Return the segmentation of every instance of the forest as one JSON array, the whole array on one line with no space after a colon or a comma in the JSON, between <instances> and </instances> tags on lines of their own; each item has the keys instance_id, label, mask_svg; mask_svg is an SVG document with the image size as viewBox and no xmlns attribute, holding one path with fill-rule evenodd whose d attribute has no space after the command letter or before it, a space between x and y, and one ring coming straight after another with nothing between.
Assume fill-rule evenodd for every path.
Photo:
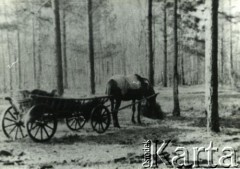
<instances>
[{"instance_id":1,"label":"forest","mask_svg":"<svg viewBox=\"0 0 240 169\"><path fill-rule=\"evenodd\" d=\"M78 98L91 95L104 95L107 81L112 76L118 74L126 75L135 73L147 78L159 94L158 100L166 116L161 122L146 118L144 126L129 127L130 110L125 114L118 113L123 124L123 130L110 129L114 134L109 133L105 134L111 141L104 140L103 136L96 136L87 130L83 136L75 133L66 138L65 128L61 129L60 140L52 141L60 144L67 143L69 148L74 149L68 144L84 143L93 151L93 145L88 143L87 139L100 146L107 146L117 142L116 146L121 145L133 146L134 137L142 132L149 136L149 139L154 139L161 135L158 130L166 134L163 138L174 137L178 138L174 141L184 144L184 136L175 133L174 129L169 129L167 134L164 130L165 126L175 126L179 132L183 123L184 133L191 139L185 146L191 146L202 143L206 140L215 140L219 146L223 146L221 141L232 135L231 141L226 141L234 144L239 133L239 100L240 60L238 56L240 52L239 40L240 16L240 2L235 0L109 0L0 0L0 87L1 105L6 106L3 97L12 96L15 91L26 90L40 89L50 91L57 88L58 93L64 97L73 97ZM120 161L112 163L111 158L105 159L91 157L83 158L86 166L94 168L101 167L118 167L129 164L128 157L134 155L133 169L139 164L139 152L124 149L120 154L128 152L124 160L121 155L112 156ZM200 135L204 135L209 132L211 137L201 138L199 142L195 140ZM23 161L24 165L41 165L36 162ZM78 165L83 162L79 159L75 162L71 161L69 165ZM67 166L66 164L50 162L53 166ZM0 139L0 145L10 148L4 141ZM156 136L148 135L149 130L156 132ZM41 156L41 152L35 152L36 157ZM136 129L136 135L129 133ZM138 149L140 144L139 140L143 141L141 136L138 141ZM59 145L55 145L53 150L57 150ZM114 136L124 135L122 139ZM23 141L19 144L30 144ZM69 158L62 156L60 160ZM49 162L43 158L44 164ZM125 136L124 129L128 130Z\"/></svg>"},{"instance_id":2,"label":"forest","mask_svg":"<svg viewBox=\"0 0 240 169\"><path fill-rule=\"evenodd\" d=\"M96 90L100 91L109 77L114 74L127 74L135 72L147 77L149 69L148 58L152 54L153 77L155 85L168 86L172 86L173 76L172 66L174 51L174 10L172 1L167 1L153 0L151 10L151 27L150 29L148 24L149 16L148 1L144 0L135 0L124 3L120 1L99 0L94 0L91 5L92 13L91 11L92 24L90 25L88 17L88 1L79 1L73 0L67 1L61 0L59 3L59 25L60 23L61 55L62 83L64 83L64 89L69 90L79 89L83 91L90 90L90 83L89 79L90 73L89 65L91 62L88 55L92 53L94 61L94 72L95 76L94 81ZM3 0L1 3L1 74L1 93L17 89L32 88L39 88L48 89L56 88L56 73L55 71L56 63L54 43L54 22L52 9L50 1L16 0ZM205 59L205 14L204 16L205 5L203 1L199 0L193 2L186 0L180 0L177 7L178 63L179 85L190 85L203 84L205 81L204 71ZM237 1L229 2L226 0L220 1L219 8L219 20L218 24L219 30L218 71L220 84L236 83L238 75L239 63L237 55L239 53L238 42L238 20ZM149 38L148 30L151 29L151 47L153 52L149 52ZM10 65L16 61L18 62L10 69L6 69L6 65ZM89 31L93 33L91 42L89 40ZM89 43L93 44L93 53L89 48Z\"/></svg>"}]
</instances>

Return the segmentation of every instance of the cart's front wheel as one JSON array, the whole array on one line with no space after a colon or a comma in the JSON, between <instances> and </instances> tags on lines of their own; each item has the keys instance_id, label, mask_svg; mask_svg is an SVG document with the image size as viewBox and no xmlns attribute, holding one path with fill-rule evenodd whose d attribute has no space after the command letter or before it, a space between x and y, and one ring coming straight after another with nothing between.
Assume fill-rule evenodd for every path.
<instances>
[{"instance_id":1,"label":"cart's front wheel","mask_svg":"<svg viewBox=\"0 0 240 169\"><path fill-rule=\"evenodd\" d=\"M19 112L17 112L12 106L8 108L3 114L1 122L2 122L2 129L5 135L9 138L13 139L17 139L24 138L26 135L24 128L24 122L23 124L22 118Z\"/></svg>"},{"instance_id":2,"label":"cart's front wheel","mask_svg":"<svg viewBox=\"0 0 240 169\"><path fill-rule=\"evenodd\" d=\"M36 105L31 108L28 113L26 122L26 126L28 134L33 141L38 142L43 142L47 141L51 139L55 133L57 128L57 120L52 110L48 107L44 105Z\"/></svg>"},{"instance_id":3,"label":"cart's front wheel","mask_svg":"<svg viewBox=\"0 0 240 169\"><path fill-rule=\"evenodd\" d=\"M110 113L108 109L108 108L103 105L99 105L92 110L91 121L92 128L98 133L104 133L108 128L110 124Z\"/></svg>"},{"instance_id":4,"label":"cart's front wheel","mask_svg":"<svg viewBox=\"0 0 240 169\"><path fill-rule=\"evenodd\" d=\"M67 117L66 119L66 123L69 129L71 129L73 131L78 131L83 128L86 122L86 119L83 113L81 112L74 112L71 117Z\"/></svg>"}]
</instances>

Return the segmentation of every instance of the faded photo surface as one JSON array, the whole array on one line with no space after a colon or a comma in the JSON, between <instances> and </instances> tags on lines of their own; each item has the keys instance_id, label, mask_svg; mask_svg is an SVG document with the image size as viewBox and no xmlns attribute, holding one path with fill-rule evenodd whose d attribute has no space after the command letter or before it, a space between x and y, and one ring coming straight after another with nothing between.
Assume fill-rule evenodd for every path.
<instances>
[{"instance_id":1,"label":"faded photo surface","mask_svg":"<svg viewBox=\"0 0 240 169\"><path fill-rule=\"evenodd\" d=\"M240 42L240 0L75 0L0 0L0 169L77 169L81 168L98 169L173 168L240 168L240 146L239 142L240 132Z\"/></svg>"}]
</instances>

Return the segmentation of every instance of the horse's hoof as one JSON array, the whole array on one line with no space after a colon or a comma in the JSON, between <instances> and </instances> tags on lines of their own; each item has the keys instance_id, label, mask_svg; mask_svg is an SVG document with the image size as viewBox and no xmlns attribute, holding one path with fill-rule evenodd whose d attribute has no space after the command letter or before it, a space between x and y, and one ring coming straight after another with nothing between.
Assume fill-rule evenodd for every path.
<instances>
[{"instance_id":1,"label":"horse's hoof","mask_svg":"<svg viewBox=\"0 0 240 169\"><path fill-rule=\"evenodd\" d=\"M120 125L117 124L113 126L116 128L121 128Z\"/></svg>"},{"instance_id":2,"label":"horse's hoof","mask_svg":"<svg viewBox=\"0 0 240 169\"><path fill-rule=\"evenodd\" d=\"M136 123L133 119L132 122L134 125Z\"/></svg>"}]
</instances>

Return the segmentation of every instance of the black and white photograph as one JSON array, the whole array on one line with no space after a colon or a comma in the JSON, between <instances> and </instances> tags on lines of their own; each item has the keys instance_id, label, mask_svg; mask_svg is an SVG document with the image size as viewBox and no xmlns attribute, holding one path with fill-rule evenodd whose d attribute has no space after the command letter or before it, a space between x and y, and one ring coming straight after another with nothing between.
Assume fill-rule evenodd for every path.
<instances>
[{"instance_id":1,"label":"black and white photograph","mask_svg":"<svg viewBox=\"0 0 240 169\"><path fill-rule=\"evenodd\" d=\"M162 168L240 168L240 0L0 0L0 169L129 169Z\"/></svg>"}]
</instances>

